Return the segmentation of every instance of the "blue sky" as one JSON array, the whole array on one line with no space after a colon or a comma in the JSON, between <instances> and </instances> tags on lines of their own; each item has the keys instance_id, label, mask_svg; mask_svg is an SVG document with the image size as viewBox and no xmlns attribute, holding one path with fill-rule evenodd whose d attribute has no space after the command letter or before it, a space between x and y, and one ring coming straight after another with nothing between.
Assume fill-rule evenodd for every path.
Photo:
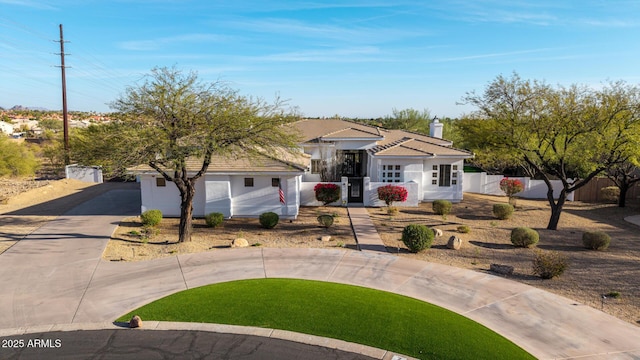
<instances>
[{"instance_id":1,"label":"blue sky","mask_svg":"<svg viewBox=\"0 0 640 360\"><path fill-rule=\"evenodd\" d=\"M172 66L197 72L203 81L223 81L244 94L272 99L278 94L307 117L334 116L373 118L391 114L393 108L429 109L433 115L456 117L473 109L456 104L467 91L480 91L497 76L517 72L522 78L543 80L551 84L569 85L575 83L596 87L609 80L624 80L633 84L640 84L640 0L583 1L515 0L372 1L368 0L287 1L283 0L247 1L114 0L108 1L76 0L0 0L0 106L7 108L16 105L61 109L59 55L59 23L64 26L68 97L69 110L109 112L108 104L155 67Z\"/></svg>"}]
</instances>

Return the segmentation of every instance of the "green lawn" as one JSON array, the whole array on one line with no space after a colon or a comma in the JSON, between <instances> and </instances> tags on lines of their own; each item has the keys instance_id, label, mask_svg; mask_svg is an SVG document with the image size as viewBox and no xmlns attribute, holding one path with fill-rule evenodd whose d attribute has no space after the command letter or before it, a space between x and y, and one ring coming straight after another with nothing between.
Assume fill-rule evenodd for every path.
<instances>
[{"instance_id":1,"label":"green lawn","mask_svg":"<svg viewBox=\"0 0 640 360\"><path fill-rule=\"evenodd\" d=\"M535 359L531 355L501 336L481 325L457 314L425 302L399 295L366 288L325 282L285 279L259 279L229 282L201 287L174 294L149 304L121 317L116 321L127 321L135 314L146 320L214 323L252 326L287 330L343 340L367 345L423 359Z\"/></svg>"}]
</instances>

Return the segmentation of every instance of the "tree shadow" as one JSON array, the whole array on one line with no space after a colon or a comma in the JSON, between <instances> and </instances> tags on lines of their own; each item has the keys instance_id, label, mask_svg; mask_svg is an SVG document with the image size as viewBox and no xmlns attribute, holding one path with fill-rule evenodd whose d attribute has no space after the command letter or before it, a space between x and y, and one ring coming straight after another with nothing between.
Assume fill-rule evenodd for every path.
<instances>
[{"instance_id":1,"label":"tree shadow","mask_svg":"<svg viewBox=\"0 0 640 360\"><path fill-rule=\"evenodd\" d=\"M516 247L511 244L507 244L491 243L472 240L468 242L472 244L481 247L491 249L506 250L515 248Z\"/></svg>"}]
</instances>

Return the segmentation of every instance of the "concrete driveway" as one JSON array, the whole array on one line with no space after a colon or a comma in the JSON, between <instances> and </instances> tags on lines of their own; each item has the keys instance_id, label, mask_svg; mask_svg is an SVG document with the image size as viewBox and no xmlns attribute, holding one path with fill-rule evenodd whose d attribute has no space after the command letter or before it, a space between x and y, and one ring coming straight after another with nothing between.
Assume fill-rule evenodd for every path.
<instances>
[{"instance_id":1,"label":"concrete driveway","mask_svg":"<svg viewBox=\"0 0 640 360\"><path fill-rule=\"evenodd\" d=\"M124 216L137 213L139 205L131 191L119 190L104 194L76 208L35 232L0 256L0 287L3 295L0 300L0 329L33 327L39 331L56 330L61 324L107 322L137 307L171 293L207 284L250 278L295 278L328 281L369 287L409 296L447 308L474 320L501 334L539 358L640 359L640 328L574 301L522 284L487 274L370 251L259 248L227 249L195 254L188 254L144 262L110 262L101 260L101 254L117 222Z\"/></svg>"}]
</instances>

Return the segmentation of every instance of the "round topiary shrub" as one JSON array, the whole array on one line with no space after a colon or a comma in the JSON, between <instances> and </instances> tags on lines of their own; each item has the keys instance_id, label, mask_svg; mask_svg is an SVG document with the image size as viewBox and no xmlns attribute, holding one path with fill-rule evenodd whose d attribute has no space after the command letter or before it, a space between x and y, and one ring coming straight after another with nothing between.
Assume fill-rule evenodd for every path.
<instances>
[{"instance_id":1,"label":"round topiary shrub","mask_svg":"<svg viewBox=\"0 0 640 360\"><path fill-rule=\"evenodd\" d=\"M510 204L506 204L503 203L499 204L495 204L493 205L493 209L492 211L494 216L498 219L502 220L509 219L512 215L514 212L514 207Z\"/></svg>"},{"instance_id":2,"label":"round topiary shrub","mask_svg":"<svg viewBox=\"0 0 640 360\"><path fill-rule=\"evenodd\" d=\"M511 232L511 241L515 246L520 247L528 248L537 244L539 240L539 236L538 232L533 229L526 227L520 227L514 228Z\"/></svg>"},{"instance_id":3,"label":"round topiary shrub","mask_svg":"<svg viewBox=\"0 0 640 360\"><path fill-rule=\"evenodd\" d=\"M412 224L407 226L403 229L402 236L402 241L412 253L417 253L430 247L432 243L434 236L434 232L424 225Z\"/></svg>"},{"instance_id":4,"label":"round topiary shrub","mask_svg":"<svg viewBox=\"0 0 640 360\"><path fill-rule=\"evenodd\" d=\"M208 227L212 227L213 228L217 227L222 224L224 219L224 215L223 214L218 212L213 212L215 213L210 213L205 216L205 221Z\"/></svg>"},{"instance_id":5,"label":"round topiary shrub","mask_svg":"<svg viewBox=\"0 0 640 360\"><path fill-rule=\"evenodd\" d=\"M589 231L583 233L582 237L582 241L585 248L593 250L603 250L607 249L610 244L610 236L602 231Z\"/></svg>"},{"instance_id":6,"label":"round topiary shrub","mask_svg":"<svg viewBox=\"0 0 640 360\"><path fill-rule=\"evenodd\" d=\"M271 229L275 227L278 223L279 221L279 215L273 212L267 212L260 215L259 218L260 223L263 227L267 229Z\"/></svg>"},{"instance_id":7,"label":"round topiary shrub","mask_svg":"<svg viewBox=\"0 0 640 360\"><path fill-rule=\"evenodd\" d=\"M320 201L325 205L338 201L340 198L340 188L338 185L330 183L320 183L315 185L314 189L316 200Z\"/></svg>"},{"instance_id":8,"label":"round topiary shrub","mask_svg":"<svg viewBox=\"0 0 640 360\"><path fill-rule=\"evenodd\" d=\"M322 214L317 217L317 220L320 225L326 228L328 228L333 225L334 221L334 217L331 215L326 214Z\"/></svg>"},{"instance_id":9,"label":"round topiary shrub","mask_svg":"<svg viewBox=\"0 0 640 360\"><path fill-rule=\"evenodd\" d=\"M161 211L156 209L151 209L153 210L148 210L144 212L140 215L141 221L143 226L155 226L159 224L161 222L162 218L162 213Z\"/></svg>"},{"instance_id":10,"label":"round topiary shrub","mask_svg":"<svg viewBox=\"0 0 640 360\"><path fill-rule=\"evenodd\" d=\"M532 269L534 274L544 279L550 279L561 275L567 268L569 264L569 260L566 256L554 251L549 251L545 252L541 251L537 251L533 260Z\"/></svg>"},{"instance_id":11,"label":"round topiary shrub","mask_svg":"<svg viewBox=\"0 0 640 360\"><path fill-rule=\"evenodd\" d=\"M435 214L440 215L448 215L450 212L452 208L452 204L450 201L446 200L434 200L432 204L432 208Z\"/></svg>"}]
</instances>

